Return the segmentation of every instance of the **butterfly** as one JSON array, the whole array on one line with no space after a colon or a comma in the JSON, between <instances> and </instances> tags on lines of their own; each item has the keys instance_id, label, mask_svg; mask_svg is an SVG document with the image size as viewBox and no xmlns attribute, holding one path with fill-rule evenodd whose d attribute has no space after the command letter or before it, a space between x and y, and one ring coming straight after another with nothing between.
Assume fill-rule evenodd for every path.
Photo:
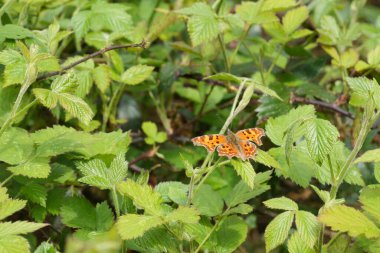
<instances>
[{"instance_id":1,"label":"butterfly","mask_svg":"<svg viewBox=\"0 0 380 253\"><path fill-rule=\"evenodd\" d=\"M233 131L228 130L227 135L217 134L199 136L192 139L193 144L198 146L202 146L206 148L209 152L213 152L216 148L219 156L225 156L229 158L236 157L240 158L244 160L255 157L257 147L254 143L260 146L262 145L261 139L265 134L264 130L260 128L250 128L248 129L241 130L236 133L231 132Z\"/></svg>"}]
</instances>

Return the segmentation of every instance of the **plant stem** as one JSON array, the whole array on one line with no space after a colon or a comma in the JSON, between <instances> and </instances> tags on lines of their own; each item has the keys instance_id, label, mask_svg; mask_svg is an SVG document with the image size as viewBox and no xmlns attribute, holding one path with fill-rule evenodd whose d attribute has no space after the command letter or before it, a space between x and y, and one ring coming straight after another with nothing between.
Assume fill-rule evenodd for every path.
<instances>
[{"instance_id":1,"label":"plant stem","mask_svg":"<svg viewBox=\"0 0 380 253\"><path fill-rule=\"evenodd\" d=\"M120 216L120 208L118 199L116 189L114 186L112 190L111 189L112 195L112 196L115 208L116 216L118 219Z\"/></svg>"},{"instance_id":2,"label":"plant stem","mask_svg":"<svg viewBox=\"0 0 380 253\"><path fill-rule=\"evenodd\" d=\"M218 227L222 220L223 222L224 218L224 217L219 220L218 220L214 226L211 230L199 245L197 248L194 252L194 253L198 253L201 249L202 247L207 241L212 234Z\"/></svg>"},{"instance_id":3,"label":"plant stem","mask_svg":"<svg viewBox=\"0 0 380 253\"><path fill-rule=\"evenodd\" d=\"M220 45L222 52L223 57L226 71L229 73L230 71L230 67L226 52L225 46L224 45L223 40L220 34L218 36L218 41Z\"/></svg>"},{"instance_id":4,"label":"plant stem","mask_svg":"<svg viewBox=\"0 0 380 253\"><path fill-rule=\"evenodd\" d=\"M9 180L13 178L14 174L12 174L4 180L0 185L0 187L4 186Z\"/></svg>"}]
</instances>

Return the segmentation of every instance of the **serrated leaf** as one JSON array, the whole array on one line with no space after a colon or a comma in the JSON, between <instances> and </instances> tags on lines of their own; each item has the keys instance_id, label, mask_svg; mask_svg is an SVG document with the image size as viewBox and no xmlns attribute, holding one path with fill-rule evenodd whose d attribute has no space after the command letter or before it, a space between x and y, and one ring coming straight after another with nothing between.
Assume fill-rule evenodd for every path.
<instances>
[{"instance_id":1,"label":"serrated leaf","mask_svg":"<svg viewBox=\"0 0 380 253\"><path fill-rule=\"evenodd\" d=\"M244 2L236 7L236 12L240 17L242 19L248 23L249 24L260 24L272 22L277 21L278 19L274 12L268 11L261 11L262 3L263 2L250 2L244 1Z\"/></svg>"},{"instance_id":2,"label":"serrated leaf","mask_svg":"<svg viewBox=\"0 0 380 253\"><path fill-rule=\"evenodd\" d=\"M314 245L318 239L319 233L321 227L317 219L312 213L304 211L297 211L296 213L295 220L297 228L299 235L304 242L312 249Z\"/></svg>"},{"instance_id":3,"label":"serrated leaf","mask_svg":"<svg viewBox=\"0 0 380 253\"><path fill-rule=\"evenodd\" d=\"M111 70L108 65L102 64L98 66L91 72L93 73L93 77L95 84L102 93L105 93L106 89L107 90L111 83L111 76L110 72Z\"/></svg>"},{"instance_id":4,"label":"serrated leaf","mask_svg":"<svg viewBox=\"0 0 380 253\"><path fill-rule=\"evenodd\" d=\"M256 81L254 87L254 89L259 91L265 94L278 99L281 101L283 101L283 99L273 90L268 87L262 85L257 83Z\"/></svg>"},{"instance_id":5,"label":"serrated leaf","mask_svg":"<svg viewBox=\"0 0 380 253\"><path fill-rule=\"evenodd\" d=\"M22 253L29 252L30 250L30 246L28 242L28 240L21 236L13 235L7 235L9 236L0 237L0 252L9 253Z\"/></svg>"},{"instance_id":6,"label":"serrated leaf","mask_svg":"<svg viewBox=\"0 0 380 253\"><path fill-rule=\"evenodd\" d=\"M310 105L300 106L295 109L290 110L287 114L274 118L269 119L266 125L266 135L270 138L272 142L279 146L285 145L286 136L287 132L294 122L313 118L315 117L315 111L314 107ZM296 131L295 140L299 138L303 133L302 131Z\"/></svg>"},{"instance_id":7,"label":"serrated leaf","mask_svg":"<svg viewBox=\"0 0 380 253\"><path fill-rule=\"evenodd\" d=\"M91 109L87 103L82 99L74 95L73 95L66 93L62 93L58 95L58 100L61 106L71 115L75 117L83 123L83 124L88 125L89 123L92 119L94 115L93 111Z\"/></svg>"},{"instance_id":8,"label":"serrated leaf","mask_svg":"<svg viewBox=\"0 0 380 253\"><path fill-rule=\"evenodd\" d=\"M294 216L294 212L292 211L286 211L276 216L268 225L265 230L264 239L265 237L266 248L266 252L268 252L280 245L287 239L290 229L292 225Z\"/></svg>"},{"instance_id":9,"label":"serrated leaf","mask_svg":"<svg viewBox=\"0 0 380 253\"><path fill-rule=\"evenodd\" d=\"M0 161L13 165L16 165L25 161L28 159L33 151L33 142L30 137L26 130L20 128L12 127L3 133L0 137Z\"/></svg>"},{"instance_id":10,"label":"serrated leaf","mask_svg":"<svg viewBox=\"0 0 380 253\"><path fill-rule=\"evenodd\" d=\"M111 209L108 205L107 202L103 202L101 203L96 205L95 211L96 213L96 231L105 231L103 232L110 230L113 224L114 218L114 217L113 213Z\"/></svg>"},{"instance_id":11,"label":"serrated leaf","mask_svg":"<svg viewBox=\"0 0 380 253\"><path fill-rule=\"evenodd\" d=\"M229 73L221 72L222 73L217 73L217 74L206 77L205 79L208 79L220 81L230 81L238 84L242 82L241 78Z\"/></svg>"},{"instance_id":12,"label":"serrated leaf","mask_svg":"<svg viewBox=\"0 0 380 253\"><path fill-rule=\"evenodd\" d=\"M34 88L32 91L34 95L41 104L49 109L52 109L56 107L58 102L58 95L53 92L50 91L50 90L42 88Z\"/></svg>"},{"instance_id":13,"label":"serrated leaf","mask_svg":"<svg viewBox=\"0 0 380 253\"><path fill-rule=\"evenodd\" d=\"M0 28L0 39L6 39L4 38L11 39L18 39L16 40L23 39L29 37L34 37L34 33L31 31L21 26L16 25L12 24L5 24L7 25L2 25Z\"/></svg>"},{"instance_id":14,"label":"serrated leaf","mask_svg":"<svg viewBox=\"0 0 380 253\"><path fill-rule=\"evenodd\" d=\"M354 106L358 106L362 107L366 105L367 104L369 100L373 100L377 108L380 108L380 87L378 83L377 83L375 79L371 80L365 77L358 77L354 78L348 77L347 82L353 92L350 100L350 104Z\"/></svg>"},{"instance_id":15,"label":"serrated leaf","mask_svg":"<svg viewBox=\"0 0 380 253\"><path fill-rule=\"evenodd\" d=\"M249 188L247 184L241 180L238 184L236 184L230 193L225 197L225 201L228 207L233 207L237 205L245 202L257 196L266 191L270 188L269 186L264 183L270 179L270 175L271 173L269 170L268 172L262 173L258 173L256 176L254 185L255 185L254 189L253 190Z\"/></svg>"},{"instance_id":16,"label":"serrated leaf","mask_svg":"<svg viewBox=\"0 0 380 253\"><path fill-rule=\"evenodd\" d=\"M351 243L351 239L347 234L343 233L338 233L333 237L327 246L327 253L332 253L346 251Z\"/></svg>"},{"instance_id":17,"label":"serrated leaf","mask_svg":"<svg viewBox=\"0 0 380 253\"><path fill-rule=\"evenodd\" d=\"M333 144L336 142L339 136L339 132L329 121L321 119L313 119L305 122L306 128L305 136L309 152L317 161L321 161L332 149Z\"/></svg>"},{"instance_id":18,"label":"serrated leaf","mask_svg":"<svg viewBox=\"0 0 380 253\"><path fill-rule=\"evenodd\" d=\"M127 214L120 217L116 223L116 227L122 239L127 240L136 238L141 236L148 230L161 225L164 224L164 220L160 217L156 216L152 216L132 214Z\"/></svg>"},{"instance_id":19,"label":"serrated leaf","mask_svg":"<svg viewBox=\"0 0 380 253\"><path fill-rule=\"evenodd\" d=\"M349 235L354 237L363 234L368 238L374 238L380 236L380 229L370 220L362 213L354 208L343 205L336 205L327 209L319 216L319 220L336 231L344 232L348 232Z\"/></svg>"},{"instance_id":20,"label":"serrated leaf","mask_svg":"<svg viewBox=\"0 0 380 253\"><path fill-rule=\"evenodd\" d=\"M216 38L219 33L219 22L217 19L215 14L214 13L211 15L207 16L199 15L195 15L191 17L188 21L188 32L189 32L193 47L195 47L203 43L211 40ZM207 8L211 8L208 6L207 4Z\"/></svg>"},{"instance_id":21,"label":"serrated leaf","mask_svg":"<svg viewBox=\"0 0 380 253\"><path fill-rule=\"evenodd\" d=\"M180 182L174 181L170 181L166 182L162 182L157 185L154 189L154 191L156 191L161 195L164 202L169 202L173 201L175 203L185 205L187 201L187 199L188 185L186 185ZM179 199L178 196L182 196Z\"/></svg>"},{"instance_id":22,"label":"serrated leaf","mask_svg":"<svg viewBox=\"0 0 380 253\"><path fill-rule=\"evenodd\" d=\"M253 207L251 205L245 204L240 204L230 209L226 212L224 213L227 215L237 214L241 214L245 215L251 213L253 211Z\"/></svg>"},{"instance_id":23,"label":"serrated leaf","mask_svg":"<svg viewBox=\"0 0 380 253\"><path fill-rule=\"evenodd\" d=\"M30 201L34 203L38 204L46 208L47 188L39 184L32 182L33 183L29 183L21 187L20 192L21 190L22 195Z\"/></svg>"},{"instance_id":24,"label":"serrated leaf","mask_svg":"<svg viewBox=\"0 0 380 253\"><path fill-rule=\"evenodd\" d=\"M286 13L282 20L284 30L288 35L292 33L298 28L299 28L302 23L308 18L308 9L304 6L302 6L291 10Z\"/></svg>"},{"instance_id":25,"label":"serrated leaf","mask_svg":"<svg viewBox=\"0 0 380 253\"><path fill-rule=\"evenodd\" d=\"M49 163L50 159L49 158L41 157L34 157L33 159L24 163L20 164L16 166L9 167L8 170L12 172L12 174L25 176L31 178L47 178L50 173L51 169Z\"/></svg>"},{"instance_id":26,"label":"serrated leaf","mask_svg":"<svg viewBox=\"0 0 380 253\"><path fill-rule=\"evenodd\" d=\"M290 199L285 197L280 197L278 198L273 198L269 200L263 202L266 207L273 209L285 210L294 211L298 210L298 206L297 203Z\"/></svg>"},{"instance_id":27,"label":"serrated leaf","mask_svg":"<svg viewBox=\"0 0 380 253\"><path fill-rule=\"evenodd\" d=\"M365 153L355 160L355 163L366 162L380 162L380 149L373 149L375 150L370 150L365 152Z\"/></svg>"},{"instance_id":28,"label":"serrated leaf","mask_svg":"<svg viewBox=\"0 0 380 253\"><path fill-rule=\"evenodd\" d=\"M216 246L216 252L221 253L227 253L234 252L245 240L247 235L248 229L247 225L241 217L235 216L229 216L222 222L216 231L214 235L216 238L217 243Z\"/></svg>"},{"instance_id":29,"label":"serrated leaf","mask_svg":"<svg viewBox=\"0 0 380 253\"><path fill-rule=\"evenodd\" d=\"M25 234L33 232L39 229L48 225L49 224L37 223L30 222L24 221L17 221L13 222L4 222L0 223L0 238L5 236L14 235Z\"/></svg>"},{"instance_id":30,"label":"serrated leaf","mask_svg":"<svg viewBox=\"0 0 380 253\"><path fill-rule=\"evenodd\" d=\"M380 211L379 213L380 207L380 185L370 185L368 186L363 188L360 194L359 201L363 204L362 209L372 217L379 223L380 223Z\"/></svg>"},{"instance_id":31,"label":"serrated leaf","mask_svg":"<svg viewBox=\"0 0 380 253\"><path fill-rule=\"evenodd\" d=\"M121 78L122 82L123 82L129 85L136 85L142 82L148 78L149 78L153 71L154 67L149 66L145 65L135 65L137 66L133 66L125 71L122 75Z\"/></svg>"},{"instance_id":32,"label":"serrated leaf","mask_svg":"<svg viewBox=\"0 0 380 253\"><path fill-rule=\"evenodd\" d=\"M237 173L250 188L253 189L254 187L254 182L256 173L250 161L241 161L240 159L238 160L231 160L231 163Z\"/></svg>"},{"instance_id":33,"label":"serrated leaf","mask_svg":"<svg viewBox=\"0 0 380 253\"><path fill-rule=\"evenodd\" d=\"M315 253L315 252L312 247L311 247L305 243L304 239L301 237L301 233L297 231L298 232L293 233L289 240L287 244L289 253Z\"/></svg>"},{"instance_id":34,"label":"serrated leaf","mask_svg":"<svg viewBox=\"0 0 380 253\"><path fill-rule=\"evenodd\" d=\"M46 208L49 213L54 215L58 215L63 204L65 200L66 190L62 188L54 188L48 192L47 197L46 204Z\"/></svg>"},{"instance_id":35,"label":"serrated leaf","mask_svg":"<svg viewBox=\"0 0 380 253\"><path fill-rule=\"evenodd\" d=\"M11 199L5 199L7 200L0 201L0 220L1 220L9 216L25 207L26 203L26 201L25 200Z\"/></svg>"},{"instance_id":36,"label":"serrated leaf","mask_svg":"<svg viewBox=\"0 0 380 253\"><path fill-rule=\"evenodd\" d=\"M325 203L329 201L330 199L330 193L327 191L321 190L316 187L317 186L312 185L311 186L313 189L317 194L321 200Z\"/></svg>"},{"instance_id":37,"label":"serrated leaf","mask_svg":"<svg viewBox=\"0 0 380 253\"><path fill-rule=\"evenodd\" d=\"M205 215L210 217L218 215L222 213L223 207L223 200L219 194L215 191L213 190L211 186L207 185L202 185L194 195L192 202L197 210L198 210L200 214Z\"/></svg>"},{"instance_id":38,"label":"serrated leaf","mask_svg":"<svg viewBox=\"0 0 380 253\"><path fill-rule=\"evenodd\" d=\"M46 242L42 242L35 250L33 253L58 253L60 252L56 250L53 244Z\"/></svg>"},{"instance_id":39,"label":"serrated leaf","mask_svg":"<svg viewBox=\"0 0 380 253\"><path fill-rule=\"evenodd\" d=\"M124 153L120 153L115 157L111 163L108 173L108 177L110 181L114 186L118 183L122 181L126 178L128 171L128 163L125 159Z\"/></svg>"},{"instance_id":40,"label":"serrated leaf","mask_svg":"<svg viewBox=\"0 0 380 253\"><path fill-rule=\"evenodd\" d=\"M153 191L151 187L147 185L141 185L128 178L126 182L122 182L117 185L117 188L119 192L130 197L133 201L136 207L141 208L139 209L144 209L146 214L159 215L163 215L163 210L161 206L162 201L162 197L157 192Z\"/></svg>"},{"instance_id":41,"label":"serrated leaf","mask_svg":"<svg viewBox=\"0 0 380 253\"><path fill-rule=\"evenodd\" d=\"M280 1L276 0L265 0L262 7L262 11L266 11L270 10L275 11L281 11L292 7L296 5L297 4L295 0L284 0Z\"/></svg>"},{"instance_id":42,"label":"serrated leaf","mask_svg":"<svg viewBox=\"0 0 380 253\"><path fill-rule=\"evenodd\" d=\"M79 84L76 76L74 73L75 72L68 72L70 73L60 76L56 77L52 83L51 86L52 91L56 93L74 93Z\"/></svg>"},{"instance_id":43,"label":"serrated leaf","mask_svg":"<svg viewBox=\"0 0 380 253\"><path fill-rule=\"evenodd\" d=\"M258 149L255 157L255 161L264 165L268 167L271 167L276 169L280 169L280 165L270 154L265 151Z\"/></svg>"},{"instance_id":44,"label":"serrated leaf","mask_svg":"<svg viewBox=\"0 0 380 253\"><path fill-rule=\"evenodd\" d=\"M87 229L92 231L96 229L96 213L95 209L92 205L87 199L78 197L73 197L65 200L64 204L61 208L61 214L63 224L69 227L76 228L80 228Z\"/></svg>"},{"instance_id":45,"label":"serrated leaf","mask_svg":"<svg viewBox=\"0 0 380 253\"><path fill-rule=\"evenodd\" d=\"M174 210L165 217L165 219L169 222L173 222L192 223L196 223L199 221L200 217L198 212L195 208L191 207L179 206L178 208Z\"/></svg>"}]
</instances>

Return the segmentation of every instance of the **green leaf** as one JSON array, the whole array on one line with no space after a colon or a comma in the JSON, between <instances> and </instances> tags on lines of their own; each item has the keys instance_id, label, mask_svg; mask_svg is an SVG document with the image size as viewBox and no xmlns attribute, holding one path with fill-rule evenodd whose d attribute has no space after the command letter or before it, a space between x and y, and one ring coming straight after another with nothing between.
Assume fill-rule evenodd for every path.
<instances>
[{"instance_id":1,"label":"green leaf","mask_svg":"<svg viewBox=\"0 0 380 253\"><path fill-rule=\"evenodd\" d=\"M73 94L78 86L79 86L77 76L73 73L75 72L69 72L69 73L55 78L51 85L51 88L54 93L69 93Z\"/></svg>"},{"instance_id":2,"label":"green leaf","mask_svg":"<svg viewBox=\"0 0 380 253\"><path fill-rule=\"evenodd\" d=\"M60 253L55 249L54 245L48 242L42 242L35 250L33 253Z\"/></svg>"},{"instance_id":3,"label":"green leaf","mask_svg":"<svg viewBox=\"0 0 380 253\"><path fill-rule=\"evenodd\" d=\"M0 40L5 39L13 39L17 40L22 39L29 37L34 37L34 36L33 32L23 27L17 25L11 24L8 24L0 26Z\"/></svg>"},{"instance_id":4,"label":"green leaf","mask_svg":"<svg viewBox=\"0 0 380 253\"><path fill-rule=\"evenodd\" d=\"M47 188L39 184L32 182L21 187L20 191L25 198L32 202L40 205L46 208Z\"/></svg>"},{"instance_id":5,"label":"green leaf","mask_svg":"<svg viewBox=\"0 0 380 253\"><path fill-rule=\"evenodd\" d=\"M5 236L14 235L25 234L33 232L39 229L48 225L49 224L37 223L30 222L24 221L17 221L13 222L4 222L0 223L0 238Z\"/></svg>"},{"instance_id":6,"label":"green leaf","mask_svg":"<svg viewBox=\"0 0 380 253\"><path fill-rule=\"evenodd\" d=\"M58 95L58 100L61 106L71 115L75 117L83 123L83 124L88 125L89 123L92 119L94 115L93 111L91 109L87 103L82 99L74 95L73 95L66 93L62 93Z\"/></svg>"},{"instance_id":7,"label":"green leaf","mask_svg":"<svg viewBox=\"0 0 380 253\"><path fill-rule=\"evenodd\" d=\"M211 40L216 38L219 33L220 27L219 22L215 14L209 5L201 3L210 11L210 14L206 16L204 15L194 15L188 19L188 32L189 32L193 47L195 47L203 43Z\"/></svg>"},{"instance_id":8,"label":"green leaf","mask_svg":"<svg viewBox=\"0 0 380 253\"><path fill-rule=\"evenodd\" d=\"M221 72L207 77L204 79L208 79L220 81L230 81L238 84L242 82L241 78L229 73Z\"/></svg>"},{"instance_id":9,"label":"green leaf","mask_svg":"<svg viewBox=\"0 0 380 253\"><path fill-rule=\"evenodd\" d=\"M268 153L267 152L260 149L258 149L255 157L255 161L264 165L268 167L271 167L276 169L280 169L280 165L277 161L276 159L275 159Z\"/></svg>"},{"instance_id":10,"label":"green leaf","mask_svg":"<svg viewBox=\"0 0 380 253\"><path fill-rule=\"evenodd\" d=\"M54 188L48 192L47 197L46 204L46 208L49 213L54 215L58 215L60 212L60 210L65 200L66 190L62 188Z\"/></svg>"},{"instance_id":11,"label":"green leaf","mask_svg":"<svg viewBox=\"0 0 380 253\"><path fill-rule=\"evenodd\" d=\"M330 199L330 193L327 191L321 190L316 187L317 186L312 185L311 186L313 189L317 194L321 200L325 203L329 201Z\"/></svg>"},{"instance_id":12,"label":"green leaf","mask_svg":"<svg viewBox=\"0 0 380 253\"><path fill-rule=\"evenodd\" d=\"M0 252L9 253L22 253L29 252L30 250L30 246L28 240L21 236L11 235L8 236L0 237Z\"/></svg>"},{"instance_id":13,"label":"green leaf","mask_svg":"<svg viewBox=\"0 0 380 253\"><path fill-rule=\"evenodd\" d=\"M65 201L61 209L61 215L63 224L69 227L76 228L80 228L87 229L92 231L96 229L96 213L95 209L92 205L87 199L78 197L73 197L65 200Z\"/></svg>"},{"instance_id":14,"label":"green leaf","mask_svg":"<svg viewBox=\"0 0 380 253\"><path fill-rule=\"evenodd\" d=\"M52 109L56 107L58 102L58 95L53 92L49 91L51 90L40 88L34 88L32 91L34 95L41 104L49 109Z\"/></svg>"},{"instance_id":15,"label":"green leaf","mask_svg":"<svg viewBox=\"0 0 380 253\"><path fill-rule=\"evenodd\" d=\"M245 240L247 235L248 229L247 225L241 217L235 216L229 216L221 223L213 236L215 236L217 242L215 251L219 253L227 253L234 252Z\"/></svg>"},{"instance_id":16,"label":"green leaf","mask_svg":"<svg viewBox=\"0 0 380 253\"><path fill-rule=\"evenodd\" d=\"M266 11L270 10L275 11L281 11L292 7L296 5L297 4L295 0L284 0L280 1L274 0L267 0L263 2L262 11Z\"/></svg>"},{"instance_id":17,"label":"green leaf","mask_svg":"<svg viewBox=\"0 0 380 253\"><path fill-rule=\"evenodd\" d=\"M283 99L273 90L256 82L255 83L254 88L259 91L262 92L262 93L278 99L278 100L283 101Z\"/></svg>"},{"instance_id":18,"label":"green leaf","mask_svg":"<svg viewBox=\"0 0 380 253\"><path fill-rule=\"evenodd\" d=\"M336 231L344 232L348 232L349 235L354 237L363 234L368 238L372 238L379 237L380 233L380 229L370 220L363 214L359 211L351 207L343 205L336 205L327 209L319 216L319 220Z\"/></svg>"},{"instance_id":19,"label":"green leaf","mask_svg":"<svg viewBox=\"0 0 380 253\"><path fill-rule=\"evenodd\" d=\"M82 173L85 177L80 178L79 181L90 185L95 186L101 189L113 189L116 185L118 183L124 180L127 175L128 168L127 166L127 162L125 162L123 153L121 153L113 160L111 164L109 170L106 166L104 162L98 159L94 159L88 162L84 163L78 163L78 168Z\"/></svg>"},{"instance_id":20,"label":"green leaf","mask_svg":"<svg viewBox=\"0 0 380 253\"><path fill-rule=\"evenodd\" d=\"M187 201L187 199L188 185L186 185L180 182L174 181L169 181L167 182L162 182L157 185L154 189L154 191L158 192L162 197L163 201L167 203L172 201L177 204L182 205L186 205Z\"/></svg>"},{"instance_id":21,"label":"green leaf","mask_svg":"<svg viewBox=\"0 0 380 253\"><path fill-rule=\"evenodd\" d=\"M237 173L250 188L252 189L254 188L254 184L255 176L256 174L252 165L250 162L251 161L241 161L240 159L238 160L233 159L232 161L231 159L231 163Z\"/></svg>"},{"instance_id":22,"label":"green leaf","mask_svg":"<svg viewBox=\"0 0 380 253\"><path fill-rule=\"evenodd\" d=\"M117 187L118 191L123 194L129 196L133 200L134 204L137 208L144 209L146 214L157 215L163 215L163 210L161 206L162 201L162 197L157 192L153 191L151 187L147 185L140 185L132 180L127 178L127 181L119 183Z\"/></svg>"},{"instance_id":23,"label":"green leaf","mask_svg":"<svg viewBox=\"0 0 380 253\"><path fill-rule=\"evenodd\" d=\"M365 152L365 153L355 160L355 163L375 162L380 162L380 149L373 149L375 150L370 150Z\"/></svg>"},{"instance_id":24,"label":"green leaf","mask_svg":"<svg viewBox=\"0 0 380 253\"><path fill-rule=\"evenodd\" d=\"M96 231L105 231L103 232L110 230L112 226L114 221L114 217L113 213L111 209L108 205L107 202L103 202L101 203L96 205L95 211L96 213Z\"/></svg>"},{"instance_id":25,"label":"green leaf","mask_svg":"<svg viewBox=\"0 0 380 253\"><path fill-rule=\"evenodd\" d=\"M315 252L312 247L311 247L305 243L304 239L301 237L301 233L298 231L294 233L293 233L289 240L288 241L288 245L287 243L289 253L315 253Z\"/></svg>"},{"instance_id":26,"label":"green leaf","mask_svg":"<svg viewBox=\"0 0 380 253\"><path fill-rule=\"evenodd\" d=\"M17 165L18 166L9 167L8 170L12 172L12 174L16 175L20 175L32 178L47 178L50 173L51 169L49 163L50 159L49 158L41 157L35 157L30 160L24 163Z\"/></svg>"},{"instance_id":27,"label":"green leaf","mask_svg":"<svg viewBox=\"0 0 380 253\"><path fill-rule=\"evenodd\" d=\"M221 197L217 192L213 190L211 186L207 185L202 185L195 193L192 202L197 210L198 210L200 214L205 215L210 217L218 215L222 213L224 202L223 204L223 200Z\"/></svg>"},{"instance_id":28,"label":"green leaf","mask_svg":"<svg viewBox=\"0 0 380 253\"><path fill-rule=\"evenodd\" d=\"M25 200L11 199L9 197L7 193L6 194L7 190L5 187L0 187L0 220L1 220L18 211L25 207L26 203L26 201Z\"/></svg>"},{"instance_id":29,"label":"green leaf","mask_svg":"<svg viewBox=\"0 0 380 253\"><path fill-rule=\"evenodd\" d=\"M333 145L337 140L339 136L339 132L329 121L321 119L313 119L305 122L306 127L306 131L305 136L309 152L312 156L316 158L317 161L322 161L325 156L332 150Z\"/></svg>"},{"instance_id":30,"label":"green leaf","mask_svg":"<svg viewBox=\"0 0 380 253\"><path fill-rule=\"evenodd\" d=\"M363 188L360 194L359 200L363 205L362 207L365 212L369 214L369 216L374 218L379 224L380 222L380 211L379 213L380 207L380 185L370 185L364 188Z\"/></svg>"},{"instance_id":31,"label":"green leaf","mask_svg":"<svg viewBox=\"0 0 380 253\"><path fill-rule=\"evenodd\" d=\"M294 124L297 120L300 121L308 119L315 118L315 108L311 105L304 106L300 106L295 109L290 110L288 114L274 118L270 118L266 125L266 134L271 140L275 145L281 146L285 144L286 136L290 127ZM301 129L297 129L296 133L293 140L296 140L303 135L303 131Z\"/></svg>"},{"instance_id":32,"label":"green leaf","mask_svg":"<svg viewBox=\"0 0 380 253\"><path fill-rule=\"evenodd\" d=\"M378 183L379 182L380 184L380 165L379 163L375 163L374 170L374 175Z\"/></svg>"},{"instance_id":33,"label":"green leaf","mask_svg":"<svg viewBox=\"0 0 380 253\"><path fill-rule=\"evenodd\" d=\"M350 237L346 234L342 233L338 233L332 238L326 248L327 248L327 253L343 252L347 250L351 243L351 241Z\"/></svg>"},{"instance_id":34,"label":"green leaf","mask_svg":"<svg viewBox=\"0 0 380 253\"><path fill-rule=\"evenodd\" d=\"M142 82L151 76L151 75L153 71L154 67L149 66L145 65L135 65L137 66L133 66L125 71L122 75L121 78L122 82L123 82L129 85L136 85Z\"/></svg>"},{"instance_id":35,"label":"green leaf","mask_svg":"<svg viewBox=\"0 0 380 253\"><path fill-rule=\"evenodd\" d=\"M196 209L191 207L179 206L179 207L167 215L166 215L165 219L169 222L173 222L192 223L197 223L199 220L200 219L198 211Z\"/></svg>"},{"instance_id":36,"label":"green leaf","mask_svg":"<svg viewBox=\"0 0 380 253\"><path fill-rule=\"evenodd\" d=\"M250 2L244 1L244 2L236 7L236 12L240 17L243 20L249 24L260 24L273 22L278 20L274 12L269 11L261 12L262 2Z\"/></svg>"},{"instance_id":37,"label":"green leaf","mask_svg":"<svg viewBox=\"0 0 380 253\"><path fill-rule=\"evenodd\" d=\"M161 225L164 224L164 220L160 217L155 216L151 216L132 214L127 214L120 217L116 223L116 227L118 232L123 240L127 240L136 238L141 236L148 230Z\"/></svg>"},{"instance_id":38,"label":"green leaf","mask_svg":"<svg viewBox=\"0 0 380 253\"><path fill-rule=\"evenodd\" d=\"M240 204L230 209L226 212L224 213L227 215L237 214L241 214L246 215L252 212L253 211L253 207L251 205L245 204Z\"/></svg>"},{"instance_id":39,"label":"green leaf","mask_svg":"<svg viewBox=\"0 0 380 253\"><path fill-rule=\"evenodd\" d=\"M349 78L351 77L347 78L347 82L352 90L352 95L350 100L350 104L354 106L357 106L361 107L365 106L368 102L370 100L372 100L375 104L377 108L380 108L380 87L378 83L377 83L375 79L371 80L365 77L363 77Z\"/></svg>"},{"instance_id":40,"label":"green leaf","mask_svg":"<svg viewBox=\"0 0 380 253\"><path fill-rule=\"evenodd\" d=\"M29 158L33 151L33 142L26 130L19 128L11 127L0 136L0 161L2 161L9 164L14 165L21 163L25 161Z\"/></svg>"},{"instance_id":41,"label":"green leaf","mask_svg":"<svg viewBox=\"0 0 380 253\"><path fill-rule=\"evenodd\" d=\"M279 198L273 198L269 200L263 202L266 207L273 209L285 210L294 211L298 210L298 206L297 203L290 199L285 197L281 197Z\"/></svg>"},{"instance_id":42,"label":"green leaf","mask_svg":"<svg viewBox=\"0 0 380 253\"><path fill-rule=\"evenodd\" d=\"M284 30L288 35L292 33L301 26L301 25L308 17L308 9L304 6L302 6L291 10L286 13L282 20Z\"/></svg>"},{"instance_id":43,"label":"green leaf","mask_svg":"<svg viewBox=\"0 0 380 253\"><path fill-rule=\"evenodd\" d=\"M157 134L158 131L157 128L156 124L150 121L146 122L143 122L142 127L142 129L147 136L154 138Z\"/></svg>"},{"instance_id":44,"label":"green leaf","mask_svg":"<svg viewBox=\"0 0 380 253\"><path fill-rule=\"evenodd\" d=\"M296 214L295 223L296 221L297 230L303 242L311 248L312 248L318 239L319 233L321 227L317 219L312 213L304 211L297 211Z\"/></svg>"},{"instance_id":45,"label":"green leaf","mask_svg":"<svg viewBox=\"0 0 380 253\"><path fill-rule=\"evenodd\" d=\"M93 73L93 77L95 84L102 93L105 93L106 91L109 87L111 83L111 70L108 65L102 64L101 64L95 68L92 72Z\"/></svg>"},{"instance_id":46,"label":"green leaf","mask_svg":"<svg viewBox=\"0 0 380 253\"><path fill-rule=\"evenodd\" d=\"M290 229L292 225L294 216L294 212L292 211L287 211L278 215L271 221L267 227L266 227L264 236L266 245L266 252L268 252L285 242L288 236Z\"/></svg>"},{"instance_id":47,"label":"green leaf","mask_svg":"<svg viewBox=\"0 0 380 253\"><path fill-rule=\"evenodd\" d=\"M264 173L258 173L255 178L254 187L254 189L249 188L247 184L241 180L238 184L236 184L230 193L225 197L225 201L228 207L233 207L237 205L245 202L261 194L271 188L269 186L265 184L270 178L271 171L268 171Z\"/></svg>"}]
</instances>

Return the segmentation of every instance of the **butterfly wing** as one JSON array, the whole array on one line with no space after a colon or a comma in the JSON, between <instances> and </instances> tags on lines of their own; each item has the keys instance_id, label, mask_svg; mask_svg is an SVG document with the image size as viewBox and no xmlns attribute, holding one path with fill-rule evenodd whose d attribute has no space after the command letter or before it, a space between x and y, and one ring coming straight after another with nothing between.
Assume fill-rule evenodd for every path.
<instances>
[{"instance_id":1,"label":"butterfly wing","mask_svg":"<svg viewBox=\"0 0 380 253\"><path fill-rule=\"evenodd\" d=\"M256 153L257 148L256 145L251 142L247 140L241 140L243 141L239 141L239 145L241 148L241 150L242 154L240 155L243 160L249 159L254 157Z\"/></svg>"},{"instance_id":2,"label":"butterfly wing","mask_svg":"<svg viewBox=\"0 0 380 253\"><path fill-rule=\"evenodd\" d=\"M236 134L241 140L245 140L252 141L259 145L262 145L261 138L261 137L265 136L265 133L263 129L259 128L248 128L250 129L246 129L238 131Z\"/></svg>"},{"instance_id":3,"label":"butterfly wing","mask_svg":"<svg viewBox=\"0 0 380 253\"><path fill-rule=\"evenodd\" d=\"M217 146L228 142L225 136L220 134L214 134L212 135L205 135L196 137L192 139L193 144L196 145L205 147L209 152L213 152Z\"/></svg>"},{"instance_id":4,"label":"butterfly wing","mask_svg":"<svg viewBox=\"0 0 380 253\"><path fill-rule=\"evenodd\" d=\"M239 151L235 146L230 143L226 143L221 145L220 144L217 148L218 154L220 156L225 156L229 158L230 159L235 156L239 157Z\"/></svg>"}]
</instances>

